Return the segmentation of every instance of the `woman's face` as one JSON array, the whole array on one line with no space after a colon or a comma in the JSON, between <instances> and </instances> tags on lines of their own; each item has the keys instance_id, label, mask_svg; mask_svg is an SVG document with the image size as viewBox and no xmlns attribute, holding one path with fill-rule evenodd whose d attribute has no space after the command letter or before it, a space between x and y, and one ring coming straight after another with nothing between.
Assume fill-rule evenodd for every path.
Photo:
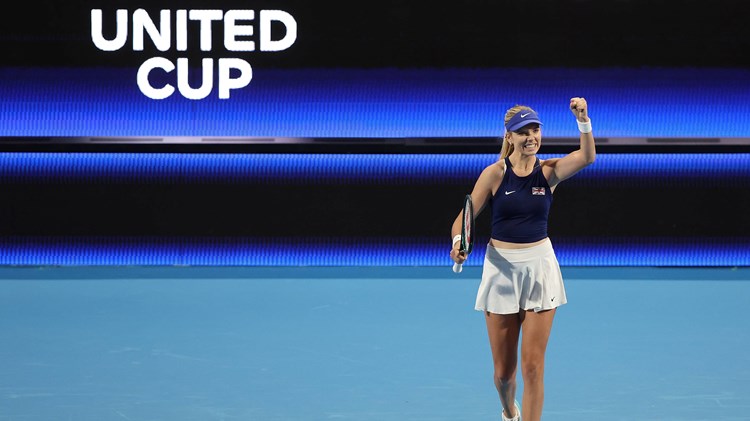
<instances>
[{"instance_id":1,"label":"woman's face","mask_svg":"<svg viewBox=\"0 0 750 421\"><path fill-rule=\"evenodd\" d=\"M534 123L525 126L513 132L509 132L506 136L506 140L510 142L514 147L514 151L518 151L523 155L535 155L541 145L541 128L539 124Z\"/></svg>"}]
</instances>

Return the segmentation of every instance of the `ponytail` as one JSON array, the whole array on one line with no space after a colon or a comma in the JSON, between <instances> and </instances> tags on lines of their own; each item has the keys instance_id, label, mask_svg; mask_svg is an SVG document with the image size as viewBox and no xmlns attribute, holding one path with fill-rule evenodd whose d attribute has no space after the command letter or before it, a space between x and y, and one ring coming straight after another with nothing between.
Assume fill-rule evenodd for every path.
<instances>
[{"instance_id":1,"label":"ponytail","mask_svg":"<svg viewBox=\"0 0 750 421\"><path fill-rule=\"evenodd\" d=\"M506 136L502 136L502 144L501 151L499 157L500 160L504 160L507 157L511 155L514 149L514 145L507 141L507 140Z\"/></svg>"}]
</instances>

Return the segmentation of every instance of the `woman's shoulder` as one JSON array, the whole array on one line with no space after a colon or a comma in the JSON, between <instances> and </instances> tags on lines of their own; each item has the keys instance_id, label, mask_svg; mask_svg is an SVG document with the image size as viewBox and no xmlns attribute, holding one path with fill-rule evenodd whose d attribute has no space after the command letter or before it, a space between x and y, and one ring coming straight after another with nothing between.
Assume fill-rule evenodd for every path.
<instances>
[{"instance_id":1,"label":"woman's shoulder","mask_svg":"<svg viewBox=\"0 0 750 421\"><path fill-rule=\"evenodd\" d=\"M482 174L485 174L490 177L495 178L502 178L506 169L506 165L504 160L499 160L489 165L483 170Z\"/></svg>"},{"instance_id":2,"label":"woman's shoulder","mask_svg":"<svg viewBox=\"0 0 750 421\"><path fill-rule=\"evenodd\" d=\"M493 194L501 183L504 175L505 165L501 160L485 167L478 179L475 188L479 191L485 191L489 194Z\"/></svg>"},{"instance_id":3,"label":"woman's shoulder","mask_svg":"<svg viewBox=\"0 0 750 421\"><path fill-rule=\"evenodd\" d=\"M554 167L557 162L558 162L560 158L549 158L547 159L543 159L545 160L540 159L540 166Z\"/></svg>"}]
</instances>

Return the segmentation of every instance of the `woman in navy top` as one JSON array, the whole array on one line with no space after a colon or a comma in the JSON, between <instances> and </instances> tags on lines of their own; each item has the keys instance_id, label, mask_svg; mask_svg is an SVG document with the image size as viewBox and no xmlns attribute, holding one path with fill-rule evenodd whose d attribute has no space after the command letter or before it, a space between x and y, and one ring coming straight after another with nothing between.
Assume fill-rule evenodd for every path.
<instances>
[{"instance_id":1,"label":"woman in navy top","mask_svg":"<svg viewBox=\"0 0 750 421\"><path fill-rule=\"evenodd\" d=\"M522 409L525 421L537 421L541 419L544 394L543 375L546 348L557 306L567 303L560 267L547 234L547 223L554 190L558 184L594 162L596 153L586 99L577 97L571 98L569 107L577 121L580 133L580 148L561 158L541 160L536 156L542 141L542 123L535 111L527 106L517 105L507 111L504 119L505 131L499 160L485 168L479 176L471 193L476 218L488 204L492 213L492 230L482 272L482 281L478 290L475 308L484 312L494 364L494 381L502 404L502 420L520 420ZM450 255L454 262L463 264L467 256L459 251L461 219L460 212L452 227L453 247ZM515 400L519 337L521 341L521 372L525 382L521 408Z\"/></svg>"}]
</instances>

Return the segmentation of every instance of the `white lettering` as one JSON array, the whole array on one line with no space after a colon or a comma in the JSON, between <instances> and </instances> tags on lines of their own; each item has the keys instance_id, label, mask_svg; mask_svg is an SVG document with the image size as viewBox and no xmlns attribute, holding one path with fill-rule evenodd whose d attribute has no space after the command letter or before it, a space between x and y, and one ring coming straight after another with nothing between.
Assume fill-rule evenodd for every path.
<instances>
[{"instance_id":1,"label":"white lettering","mask_svg":"<svg viewBox=\"0 0 750 421\"><path fill-rule=\"evenodd\" d=\"M287 12L279 10L262 10L260 13L260 51L281 51L286 49L293 45L296 40L297 34L297 24L295 19ZM273 41L271 35L271 27L272 21L277 21L282 23L286 28L286 34L282 39Z\"/></svg>"},{"instance_id":2,"label":"white lettering","mask_svg":"<svg viewBox=\"0 0 750 421\"><path fill-rule=\"evenodd\" d=\"M176 41L176 49L179 51L187 51L187 10L177 10L176 13L175 25L176 29L175 31Z\"/></svg>"},{"instance_id":3,"label":"white lettering","mask_svg":"<svg viewBox=\"0 0 750 421\"><path fill-rule=\"evenodd\" d=\"M102 9L91 9L91 34L92 40L96 47L104 51L116 51L122 48L126 44L128 33L128 17L127 10L119 8L116 12L116 35L114 39L110 40L105 39L103 35L102 14Z\"/></svg>"},{"instance_id":4,"label":"white lettering","mask_svg":"<svg viewBox=\"0 0 750 421\"><path fill-rule=\"evenodd\" d=\"M246 87L252 79L252 68L249 63L241 59L223 58L219 60L219 99L228 99L230 96L230 89L240 89ZM232 69L236 69L239 70L240 74L238 78L232 79L230 74Z\"/></svg>"},{"instance_id":5,"label":"white lettering","mask_svg":"<svg viewBox=\"0 0 750 421\"><path fill-rule=\"evenodd\" d=\"M212 47L212 31L211 22L221 20L223 13L221 10L190 10L189 14L190 20L196 20L200 22L200 47L202 51L211 51Z\"/></svg>"},{"instance_id":6,"label":"white lettering","mask_svg":"<svg viewBox=\"0 0 750 421\"><path fill-rule=\"evenodd\" d=\"M202 83L200 87L194 90L189 84L189 75L188 58L177 58L177 76L178 90L185 98L193 100L199 100L207 97L211 92L213 88L213 59L209 58L202 59Z\"/></svg>"},{"instance_id":7,"label":"white lettering","mask_svg":"<svg viewBox=\"0 0 750 421\"><path fill-rule=\"evenodd\" d=\"M290 13L279 10L260 10L259 15L260 26L257 34L252 23L256 18L254 10L229 10L225 13L221 10L194 10L180 9L174 11L174 30L172 24L172 10L160 10L158 25L145 9L140 8L132 12L131 26L128 21L128 10L116 9L116 31L113 39L108 39L104 37L102 9L91 9L91 37L95 46L102 51L116 51L122 49L128 41L129 33L131 28L133 51L144 51L147 36L158 51L169 51L172 47L172 37L174 33L174 47L176 51L188 51L189 45L190 21L197 21L199 30L198 43L202 51L211 51L213 47L213 25L215 21L223 21L223 44L227 51L249 52L256 51L256 41L247 38L258 36L261 51L282 51L292 46L297 38L297 23ZM200 84L197 88L190 85L191 81L195 82L198 78L192 78L188 58L176 58L176 65L169 59L162 57L153 57L147 59L138 69L136 77L137 84L142 93L149 98L159 100L169 98L177 89L183 97L192 100L201 100L210 95L213 90L215 77L217 78L219 99L230 99L231 91L247 87L253 78L253 68L247 61L239 58L219 58L215 73L214 58L202 58ZM176 85L167 83L160 87L152 86L151 77L156 68L168 74L176 70ZM285 26L283 36L272 37L272 28L279 28L279 24Z\"/></svg>"},{"instance_id":8,"label":"white lettering","mask_svg":"<svg viewBox=\"0 0 750 421\"><path fill-rule=\"evenodd\" d=\"M241 41L237 40L237 36L251 36L255 33L252 25L241 25L236 22L239 20L245 20L250 21L254 20L254 10L229 10L225 15L224 20L225 24L224 33L224 43L227 50L232 51L255 51L255 41Z\"/></svg>"},{"instance_id":9,"label":"white lettering","mask_svg":"<svg viewBox=\"0 0 750 421\"><path fill-rule=\"evenodd\" d=\"M144 9L139 9L133 12L133 47L134 51L143 51L144 47L144 32L147 32L156 47L160 51L166 51L170 49L171 43L171 22L169 9L160 11L160 29L157 30L155 23Z\"/></svg>"},{"instance_id":10,"label":"white lettering","mask_svg":"<svg viewBox=\"0 0 750 421\"><path fill-rule=\"evenodd\" d=\"M168 59L160 57L154 57L143 63L139 69L137 75L137 84L142 93L146 96L152 99L159 100L164 99L172 95L174 91L174 87L168 84L161 88L156 88L152 87L148 79L150 72L156 68L160 68L169 73L176 67Z\"/></svg>"},{"instance_id":11,"label":"white lettering","mask_svg":"<svg viewBox=\"0 0 750 421\"><path fill-rule=\"evenodd\" d=\"M137 75L137 84L144 95L155 100L161 100L170 97L175 91L174 86L167 84L160 88L153 87L149 80L150 73L155 69L161 69L170 74L176 68L177 78L177 89L183 97L192 100L200 100L209 96L213 89L214 84L213 73L213 59L209 58L202 59L202 79L201 84L197 89L189 85L190 76L189 62L187 58L178 58L176 67L172 62L162 57L155 57L146 61L139 69ZM241 59L231 58L223 58L218 60L218 93L219 99L229 99L231 90L244 88L252 81L252 68L249 63ZM239 72L238 77L232 78L232 69Z\"/></svg>"}]
</instances>

